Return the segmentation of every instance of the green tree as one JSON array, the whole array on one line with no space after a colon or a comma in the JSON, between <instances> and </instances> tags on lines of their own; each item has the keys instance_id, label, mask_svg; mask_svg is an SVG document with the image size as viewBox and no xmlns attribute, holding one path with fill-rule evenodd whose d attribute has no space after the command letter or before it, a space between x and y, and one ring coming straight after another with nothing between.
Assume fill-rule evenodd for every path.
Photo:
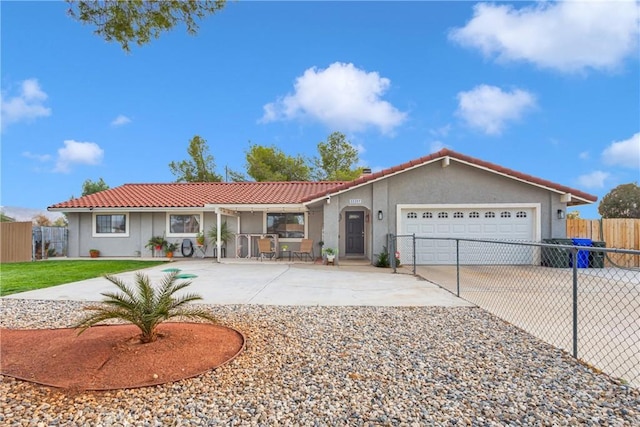
<instances>
[{"instance_id":1,"label":"green tree","mask_svg":"<svg viewBox=\"0 0 640 427\"><path fill-rule=\"evenodd\" d=\"M46 215L42 214L36 214L32 219L32 221L33 225L38 226L43 226L45 227L52 226L52 222L51 221Z\"/></svg>"},{"instance_id":2,"label":"green tree","mask_svg":"<svg viewBox=\"0 0 640 427\"><path fill-rule=\"evenodd\" d=\"M103 178L99 178L99 180L95 182L89 179L85 180L82 187L82 196L85 196L109 189L110 187L104 182Z\"/></svg>"},{"instance_id":3,"label":"green tree","mask_svg":"<svg viewBox=\"0 0 640 427\"><path fill-rule=\"evenodd\" d=\"M215 173L215 165L213 156L209 152L209 148L206 140L196 135L190 140L187 152L192 160L183 160L179 162L171 162L169 165L171 172L177 177L176 182L221 182L223 178Z\"/></svg>"},{"instance_id":4,"label":"green tree","mask_svg":"<svg viewBox=\"0 0 640 427\"><path fill-rule=\"evenodd\" d=\"M58 217L52 224L52 226L59 227L64 227L68 226L68 221L65 215Z\"/></svg>"},{"instance_id":5,"label":"green tree","mask_svg":"<svg viewBox=\"0 0 640 427\"><path fill-rule=\"evenodd\" d=\"M275 146L268 147L257 145L252 145L246 155L247 167L247 172L254 180L259 182L274 181L309 181L310 177L310 168L305 159L301 156L288 156Z\"/></svg>"},{"instance_id":6,"label":"green tree","mask_svg":"<svg viewBox=\"0 0 640 427\"><path fill-rule=\"evenodd\" d=\"M598 207L598 211L603 218L640 218L640 187L635 183L630 183L617 186L603 197Z\"/></svg>"},{"instance_id":7,"label":"green tree","mask_svg":"<svg viewBox=\"0 0 640 427\"><path fill-rule=\"evenodd\" d=\"M580 213L578 210L574 210L572 211L567 213L566 216L567 219L580 219Z\"/></svg>"},{"instance_id":8,"label":"green tree","mask_svg":"<svg viewBox=\"0 0 640 427\"><path fill-rule=\"evenodd\" d=\"M101 306L91 306L84 308L94 312L81 319L75 326L80 334L92 326L109 319L119 319L132 323L141 330L141 342L146 343L155 341L157 337L156 327L166 320L177 317L200 318L214 322L217 320L205 309L184 307L190 302L203 299L197 294L186 294L175 298L175 293L189 286L191 281L176 283L178 272L173 272L166 275L158 287L153 286L147 276L138 272L135 276L135 290L116 276L106 275L105 278L114 284L122 293L105 292L101 294L105 297Z\"/></svg>"},{"instance_id":9,"label":"green tree","mask_svg":"<svg viewBox=\"0 0 640 427\"><path fill-rule=\"evenodd\" d=\"M227 169L227 181L230 182L247 182L248 178L243 174L239 172L237 172L231 169Z\"/></svg>"},{"instance_id":10,"label":"green tree","mask_svg":"<svg viewBox=\"0 0 640 427\"><path fill-rule=\"evenodd\" d=\"M0 222L15 222L15 219L6 215L4 212L0 212Z\"/></svg>"},{"instance_id":11,"label":"green tree","mask_svg":"<svg viewBox=\"0 0 640 427\"><path fill-rule=\"evenodd\" d=\"M339 132L334 132L328 137L326 142L321 142L317 145L319 156L313 160L315 168L313 176L316 180L323 181L350 181L360 176L362 172L362 168L356 166L359 161L358 150L347 140L345 135Z\"/></svg>"},{"instance_id":12,"label":"green tree","mask_svg":"<svg viewBox=\"0 0 640 427\"><path fill-rule=\"evenodd\" d=\"M94 33L108 41L117 41L126 52L130 51L129 43L134 42L140 46L148 43L153 39L157 39L161 33L170 30L182 22L185 26L188 34L193 35L197 33L198 27L197 21L208 15L214 14L225 6L227 0L190 0L184 1L169 0L155 1L133 0L103 0L99 1L91 0L67 0L69 8L68 13L72 18L84 24L88 24L95 27Z\"/></svg>"}]
</instances>

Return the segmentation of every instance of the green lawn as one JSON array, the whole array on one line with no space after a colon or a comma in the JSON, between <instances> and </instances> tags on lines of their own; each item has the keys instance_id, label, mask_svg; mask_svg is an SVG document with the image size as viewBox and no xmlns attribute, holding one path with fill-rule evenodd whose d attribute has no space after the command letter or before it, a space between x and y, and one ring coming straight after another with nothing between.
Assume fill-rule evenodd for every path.
<instances>
[{"instance_id":1,"label":"green lawn","mask_svg":"<svg viewBox=\"0 0 640 427\"><path fill-rule=\"evenodd\" d=\"M102 260L62 260L58 261L47 261L3 264L0 267L0 296L59 285L76 281L99 277L105 274L110 274L146 268L165 263L161 261Z\"/></svg>"}]
</instances>

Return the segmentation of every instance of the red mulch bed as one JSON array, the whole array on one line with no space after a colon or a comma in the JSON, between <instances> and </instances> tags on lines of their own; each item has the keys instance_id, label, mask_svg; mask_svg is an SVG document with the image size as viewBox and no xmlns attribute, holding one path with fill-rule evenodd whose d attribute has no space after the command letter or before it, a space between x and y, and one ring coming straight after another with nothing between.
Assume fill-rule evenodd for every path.
<instances>
[{"instance_id":1,"label":"red mulch bed","mask_svg":"<svg viewBox=\"0 0 640 427\"><path fill-rule=\"evenodd\" d=\"M245 339L241 333L233 329L214 324L198 323L164 323L158 326L159 337L155 342L142 344L139 339L139 329L132 325L93 326L78 336L76 329L38 329L34 330L0 329L0 372L4 375L44 385L73 390L108 390L156 385L196 376L215 368L233 359L244 349Z\"/></svg>"}]
</instances>

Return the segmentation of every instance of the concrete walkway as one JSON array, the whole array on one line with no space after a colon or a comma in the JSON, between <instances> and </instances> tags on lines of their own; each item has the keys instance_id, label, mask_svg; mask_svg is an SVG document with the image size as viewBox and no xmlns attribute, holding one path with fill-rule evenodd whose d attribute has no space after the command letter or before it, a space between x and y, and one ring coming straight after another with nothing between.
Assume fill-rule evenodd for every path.
<instances>
[{"instance_id":1,"label":"concrete walkway","mask_svg":"<svg viewBox=\"0 0 640 427\"><path fill-rule=\"evenodd\" d=\"M338 267L308 264L291 264L275 262L227 262L219 264L208 260L174 262L141 270L151 278L154 283L161 280L167 268L179 268L181 273L196 275L187 291L202 295L204 303L215 304L311 305L332 306L471 306L473 305L428 282L409 275L391 273L391 269L381 269L370 266L342 266ZM51 300L100 301L102 297L101 292L117 290L113 284L102 277L53 287L10 295L5 298ZM129 283L133 283L134 271L116 275Z\"/></svg>"}]
</instances>

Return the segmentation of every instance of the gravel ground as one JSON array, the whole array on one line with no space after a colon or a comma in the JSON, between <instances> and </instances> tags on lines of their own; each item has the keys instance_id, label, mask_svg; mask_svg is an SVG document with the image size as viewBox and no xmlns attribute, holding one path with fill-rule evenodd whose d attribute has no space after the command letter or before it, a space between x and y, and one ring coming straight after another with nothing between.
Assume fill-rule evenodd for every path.
<instances>
[{"instance_id":1,"label":"gravel ground","mask_svg":"<svg viewBox=\"0 0 640 427\"><path fill-rule=\"evenodd\" d=\"M127 425L157 426L172 425L350 425L416 425L608 425L613 426L640 425L640 391L593 372L567 355L478 308L404 307L289 307L243 305L239 306L210 306L223 323L242 331L247 337L247 350L229 364L202 376L156 387L110 392L67 393L4 377L0 385L0 424L31 426L66 425L108 426ZM0 300L2 311L0 323L3 327L49 328L69 326L79 317L80 302Z\"/></svg>"}]
</instances>

